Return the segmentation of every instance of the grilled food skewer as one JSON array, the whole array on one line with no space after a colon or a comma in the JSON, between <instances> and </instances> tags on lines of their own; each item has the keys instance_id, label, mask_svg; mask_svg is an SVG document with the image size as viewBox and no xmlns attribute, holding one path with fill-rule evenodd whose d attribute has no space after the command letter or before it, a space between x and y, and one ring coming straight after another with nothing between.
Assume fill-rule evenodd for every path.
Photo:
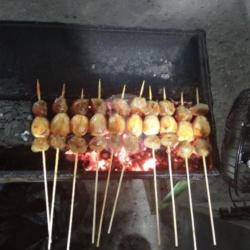
<instances>
[{"instance_id":1,"label":"grilled food skewer","mask_svg":"<svg viewBox=\"0 0 250 250\"><path fill-rule=\"evenodd\" d=\"M49 147L49 146L47 142L47 138L45 144L46 144L44 148L44 143L42 140L42 144L40 143L43 138L41 139L40 140L38 139L33 142L39 142L37 143L33 143L32 147L32 151L37 152L41 152L42 154L42 161L44 180L44 186L45 196L46 210L47 222L48 230L48 234L49 236L50 226L49 228L50 220L49 201L48 188L47 175L46 156L45 149L46 151ZM37 102L33 104L32 110L34 114L34 115L45 116L47 115L47 103L41 99L41 95L40 84L39 80L37 80L36 85L37 98L38 100ZM38 145L42 145L42 147L37 147L35 146L40 146Z\"/></svg>"},{"instance_id":2,"label":"grilled food skewer","mask_svg":"<svg viewBox=\"0 0 250 250\"><path fill-rule=\"evenodd\" d=\"M197 246L196 235L194 217L193 210L193 206L192 197L190 180L189 167L188 160L194 151L194 148L189 142L185 141L184 141L180 143L180 144L177 151L177 155L185 160L185 165L187 178L188 190L189 199L190 213L191 218L192 232L193 240L194 250L197 250Z\"/></svg>"},{"instance_id":3,"label":"grilled food skewer","mask_svg":"<svg viewBox=\"0 0 250 250\"><path fill-rule=\"evenodd\" d=\"M178 247L178 234L177 225L176 212L175 201L174 188L173 181L172 168L171 149L178 143L178 139L176 135L177 134L165 134L161 139L161 144L167 148L168 159L168 163L170 179L170 183L171 193L172 203L173 221L174 227L175 243L175 247Z\"/></svg>"},{"instance_id":4,"label":"grilled food skewer","mask_svg":"<svg viewBox=\"0 0 250 250\"><path fill-rule=\"evenodd\" d=\"M156 165L155 150L159 149L160 147L161 142L157 135L150 135L152 136L148 136L144 141L144 145L152 150L153 167L154 181L155 202L156 214L156 221L157 233L157 237L158 245L162 244L161 243L160 227L159 214L158 195L157 185L156 170Z\"/></svg>"},{"instance_id":5,"label":"grilled food skewer","mask_svg":"<svg viewBox=\"0 0 250 250\"><path fill-rule=\"evenodd\" d=\"M58 169L59 157L59 151L65 147L65 143L66 137L69 134L70 130L70 120L66 112L67 112L68 108L67 103L65 97L65 84L63 84L61 96L58 98L56 98L53 104L53 110L56 114L57 113L51 122L51 129L52 135L50 141L51 145L55 148L56 152L55 162L54 169L53 188L52 191L51 214L50 219L50 231L48 247L49 250L51 249L52 239L54 211L55 199L56 190L57 182Z\"/></svg>"},{"instance_id":6,"label":"grilled food skewer","mask_svg":"<svg viewBox=\"0 0 250 250\"><path fill-rule=\"evenodd\" d=\"M112 167L113 157L114 154L113 149L111 152L110 163L109 167L108 172L106 183L104 194L103 202L102 207L100 219L98 231L97 242L96 246L99 247L100 245L101 234L103 221L104 213L105 212L107 196L109 187L111 171Z\"/></svg>"}]
</instances>

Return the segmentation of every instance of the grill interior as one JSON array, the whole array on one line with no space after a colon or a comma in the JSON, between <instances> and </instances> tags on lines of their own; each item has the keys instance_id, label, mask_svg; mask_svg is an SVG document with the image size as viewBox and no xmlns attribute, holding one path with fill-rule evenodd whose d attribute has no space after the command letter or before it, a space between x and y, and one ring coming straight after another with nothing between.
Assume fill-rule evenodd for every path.
<instances>
[{"instance_id":1,"label":"grill interior","mask_svg":"<svg viewBox=\"0 0 250 250\"><path fill-rule=\"evenodd\" d=\"M100 77L103 83L103 98L108 98L112 95L120 93L124 83L127 83L127 92L131 94L139 94L141 80L145 80L152 85L154 99L162 99L162 88L166 87L167 97L179 101L181 91L184 91L184 100L195 102L195 88L199 88L201 102L208 103L210 110L208 117L212 128L211 141L213 149L209 162L210 169L209 175L217 175L219 164L214 121L212 111L212 99L210 86L208 62L205 37L205 32L199 30L191 31L135 29L115 29L111 27L97 27L43 23L30 23L0 22L0 29L1 34L0 43L0 169L2 173L1 180L17 180L37 181L42 180L41 165L41 155L32 153L30 149L32 138L29 132L32 119L31 108L32 104L35 100L35 81L37 77L41 81L43 98L50 103L59 95L62 83L66 82L67 86L66 95L70 103L80 95L80 90L84 87L86 99L97 96L97 82ZM59 180L71 178L72 165L62 154L60 160L60 167ZM143 178L152 177L152 171L143 171L137 172L127 171L124 177L133 178ZM200 178L203 174L202 170L195 166L202 166L199 161L194 161L191 165L192 169L191 178ZM53 169L55 153L51 148L47 154L49 169ZM159 177L167 177L169 172L163 167L159 166L157 173ZM94 178L94 172L79 171L81 178ZM177 167L173 176L180 178L185 177L185 171ZM119 176L119 168L112 174L114 178ZM53 173L49 172L48 180L52 178ZM106 173L100 172L100 178L104 177Z\"/></svg>"}]
</instances>

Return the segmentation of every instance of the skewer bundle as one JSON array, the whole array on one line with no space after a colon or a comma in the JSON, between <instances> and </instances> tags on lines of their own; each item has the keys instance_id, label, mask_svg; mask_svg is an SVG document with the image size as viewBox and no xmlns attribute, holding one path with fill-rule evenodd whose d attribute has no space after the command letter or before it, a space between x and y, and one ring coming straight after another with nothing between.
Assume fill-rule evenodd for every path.
<instances>
[{"instance_id":1,"label":"skewer bundle","mask_svg":"<svg viewBox=\"0 0 250 250\"><path fill-rule=\"evenodd\" d=\"M153 100L151 86L149 86L149 101L142 97L146 81L142 82L139 96L134 97L129 103L125 98L126 85L123 86L121 97L112 101L112 113L109 112L107 103L101 97L101 81L99 80L97 97L90 100L84 98L82 89L80 98L73 102L71 110L74 116L70 119L67 114L68 108L65 96L65 84L63 87L61 96L54 101L52 108L57 115L52 119L50 129L48 120L44 117L47 113L47 107L41 99L39 82L37 88L38 104L40 101L40 110L37 104L33 106L34 114L38 114L32 125L32 132L35 138L32 151L42 152L44 171L47 215L49 236L48 249L51 247L53 226L54 208L59 158L59 151L67 147L71 150L75 157L70 216L68 233L67 250L69 250L70 246L77 168L79 154L86 153L88 145L91 151L95 151L96 159L96 167L94 197L92 229L92 243L99 247L106 202L111 173L113 157L124 151L126 155L137 153L139 149L139 140L144 137L144 146L151 149L153 162L156 215L156 222L158 245L161 241L159 217L155 151L164 146L167 152L172 198L173 221L175 236L175 246L178 246L178 240L175 201L173 189L173 172L171 155L174 150L176 155L184 160L187 177L194 246L196 250L196 241L189 170L188 159L194 154L202 159L208 197L210 217L214 246L216 243L207 173L206 158L210 152L210 145L208 140L211 130L208 120L205 116L208 111L208 106L199 102L199 93L196 89L197 104L191 107L187 107L184 102L183 92L181 95L180 106L166 99L165 87L163 91L163 99L159 102ZM96 217L99 164L100 152L105 149L110 151L110 161L100 219L96 241ZM45 153L50 144L56 151L51 207L49 212L46 172ZM120 161L122 167L109 225L108 234L111 230L126 166L121 158ZM83 137L88 133L93 137L88 144ZM86 115L89 111L89 104L94 113L89 119ZM67 140L70 133L74 136Z\"/></svg>"}]
</instances>

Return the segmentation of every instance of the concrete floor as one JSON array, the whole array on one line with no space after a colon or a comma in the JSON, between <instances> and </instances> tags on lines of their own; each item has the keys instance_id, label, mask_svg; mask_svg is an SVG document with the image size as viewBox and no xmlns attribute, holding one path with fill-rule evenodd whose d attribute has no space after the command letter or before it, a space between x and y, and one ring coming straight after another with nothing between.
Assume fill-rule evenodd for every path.
<instances>
[{"instance_id":1,"label":"concrete floor","mask_svg":"<svg viewBox=\"0 0 250 250\"><path fill-rule=\"evenodd\" d=\"M181 0L177 1L173 0L139 0L135 1L113 0L77 0L73 1L67 0L56 0L52 1L48 0L39 1L21 0L17 1L13 0L0 0L0 20L8 20L56 22L98 25L106 25L136 27L189 29L204 29L207 34L207 44L210 63L212 90L214 102L214 114L216 121L218 146L221 147L225 121L231 105L234 99L238 94L242 90L249 87L250 71L249 63L250 55L250 0ZM212 194L215 201L227 199L226 188L221 178L211 180ZM200 201L204 200L204 192L200 192L202 183L197 183L192 186L196 196L196 201ZM225 191L219 194L218 189Z\"/></svg>"}]
</instances>

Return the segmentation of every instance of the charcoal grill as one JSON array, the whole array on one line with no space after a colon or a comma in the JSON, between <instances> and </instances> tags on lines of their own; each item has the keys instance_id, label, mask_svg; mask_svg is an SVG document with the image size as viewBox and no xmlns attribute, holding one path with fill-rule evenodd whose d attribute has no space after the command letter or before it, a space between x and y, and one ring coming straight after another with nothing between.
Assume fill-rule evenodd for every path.
<instances>
[{"instance_id":1,"label":"charcoal grill","mask_svg":"<svg viewBox=\"0 0 250 250\"><path fill-rule=\"evenodd\" d=\"M209 175L218 175L219 161L216 139L215 124L212 111L213 107L210 83L205 31L199 30L189 31L121 28L81 26L81 25L46 23L30 23L0 22L0 29L1 36L0 41L0 170L0 182L14 182L23 181L32 182L43 181L43 175L41 170L41 155L32 153L30 149L32 138L29 132L32 118L31 109L32 104L35 100L35 80L40 78L44 98L51 103L55 97L59 94L62 82L67 82L67 99L72 100L79 96L81 88L85 89L86 97L89 98L97 95L97 81L100 77L103 82L103 97L108 98L112 95L121 92L122 84L126 82L128 92L134 94L139 93L140 83L143 79L152 85L155 99L162 99L161 88L166 87L168 97L178 100L180 96L180 91L184 91L185 100L195 102L195 89L199 88L201 101L208 104L210 109L208 117L212 126L211 141L213 149L209 162ZM72 178L71 164L61 156L58 180L67 180ZM152 178L153 172L125 172L125 178ZM54 151L50 150L47 155L49 169L53 169L54 159ZM191 176L194 180L203 177L202 168L192 171ZM94 178L94 172L81 171L78 178ZM168 176L168 172L165 168L157 171L158 177L164 178ZM174 177L179 178L186 178L184 168L183 171L174 171ZM121 173L113 172L112 178L118 177ZM48 171L48 179L52 179L52 171ZM100 172L100 179L107 174Z\"/></svg>"}]
</instances>

